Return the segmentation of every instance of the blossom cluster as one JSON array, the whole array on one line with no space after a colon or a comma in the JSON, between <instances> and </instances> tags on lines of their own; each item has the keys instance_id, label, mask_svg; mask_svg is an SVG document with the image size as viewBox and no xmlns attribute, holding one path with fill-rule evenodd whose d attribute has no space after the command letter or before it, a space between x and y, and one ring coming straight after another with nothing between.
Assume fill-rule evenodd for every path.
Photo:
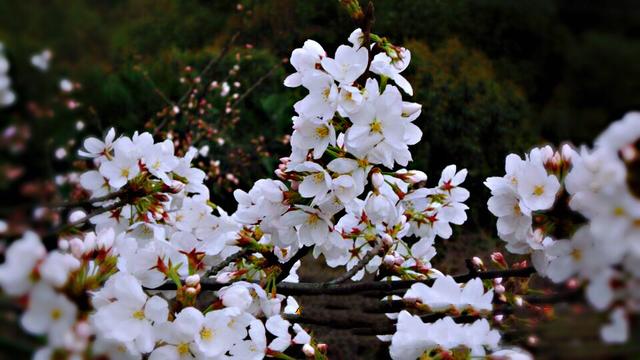
<instances>
[{"instance_id":1,"label":"blossom cluster","mask_svg":"<svg viewBox=\"0 0 640 360\"><path fill-rule=\"evenodd\" d=\"M11 79L8 74L10 65L8 60L4 53L4 46L0 41L0 107L5 107L10 105L15 102L16 96L11 87Z\"/></svg>"},{"instance_id":2,"label":"blossom cluster","mask_svg":"<svg viewBox=\"0 0 640 360\"><path fill-rule=\"evenodd\" d=\"M285 310L293 314L298 307L294 299L267 292L256 283L236 282L218 290L210 300L200 299L200 279L208 269L239 249L235 237L240 228L225 212L210 202L208 189L203 185L204 173L190 165L195 149L183 157L175 156L172 141L155 142L149 133L117 137L112 128L103 140L88 138L79 154L94 161L96 169L81 174L80 181L98 207L88 215L81 211L71 212L69 224L80 224L87 220L93 224L93 230L84 233L70 232L59 239L57 249L48 252L36 233L26 233L22 239L13 242L6 251L6 260L0 267L0 286L8 295L27 298L28 308L21 318L21 324L30 334L47 336L48 345L37 352L36 358L100 356L135 359L147 355L153 359L190 358L217 358L224 355L241 359L262 358L269 352L276 354L295 344L310 346L311 338L298 324L293 325L280 316ZM174 282L176 291L152 291L168 281ZM276 338L267 344L267 332Z\"/></svg>"},{"instance_id":3,"label":"blossom cluster","mask_svg":"<svg viewBox=\"0 0 640 360\"><path fill-rule=\"evenodd\" d=\"M292 52L291 63L297 72L285 78L285 85L292 87L302 86L310 92L293 106L298 115L293 117L292 154L283 159L276 173L280 180L259 180L249 192L238 190L234 193L239 205L233 218L254 232L259 228L261 235L274 245L277 255L285 259L294 255L301 247L312 246L315 257L322 254L328 265L353 267L371 251L373 256L363 269L358 269L353 279L361 279L366 271L375 272L383 263L390 272L405 276L424 278L430 271L430 260L435 254L433 243L436 237L447 238L452 234L451 224L462 224L466 219L466 207L463 203L470 194L460 186L466 176L466 170L457 171L455 166L446 167L437 186L433 188L418 187L428 178L422 171L402 169L391 171L396 163L404 167L412 159L408 147L420 141L422 133L413 122L421 112L421 105L403 101L401 92L395 85L386 84L390 78L410 94L411 88L399 73L407 67L410 59L410 51L401 47L393 51L394 59L383 53L377 54L369 65L369 50L363 46L363 32L359 28L349 36L350 45L341 45L331 59L319 43L311 40ZM403 239L414 235L419 240L409 244ZM381 78L363 78L369 70Z\"/></svg>"},{"instance_id":4,"label":"blossom cluster","mask_svg":"<svg viewBox=\"0 0 640 360\"><path fill-rule=\"evenodd\" d=\"M485 183L491 190L492 195L488 203L489 210L498 217L497 227L500 238L505 241L508 250L517 254L530 254L537 271L558 284L573 278L586 284L586 297L597 310L610 310L612 323L601 328L602 339L608 342L625 342L629 335L629 325L625 315L637 311L640 298L634 289L640 279L640 249L638 241L640 237L640 199L637 192L637 173L633 172L639 161L640 113L628 113L620 120L612 124L596 140L593 149L584 146L577 150L565 144L560 151L555 151L549 146L534 149L523 159L513 153L506 157L505 176L489 178Z\"/></svg>"}]
</instances>

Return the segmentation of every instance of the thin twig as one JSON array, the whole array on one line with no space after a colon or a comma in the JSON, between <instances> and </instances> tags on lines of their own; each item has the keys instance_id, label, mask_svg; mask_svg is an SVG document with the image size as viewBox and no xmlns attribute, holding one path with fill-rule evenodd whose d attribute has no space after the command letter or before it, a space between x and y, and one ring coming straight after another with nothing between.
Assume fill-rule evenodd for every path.
<instances>
[{"instance_id":1,"label":"thin twig","mask_svg":"<svg viewBox=\"0 0 640 360\"><path fill-rule=\"evenodd\" d=\"M366 292L376 292L381 296L387 295L390 291L407 289L416 283L423 283L427 285L432 285L435 279L428 279L426 280L404 280L388 282L380 282L374 281L336 284L320 283L300 283L282 282L277 285L278 293L285 295L308 295L317 294L350 295ZM473 276L466 274L454 276L455 282L465 282L475 277L483 279L487 279L519 277L528 277L535 273L534 267L525 267L527 268L490 271L481 272ZM222 287L230 285L227 283L220 283L212 279L201 279L201 285L203 290L218 290ZM175 284L171 282L166 283L155 289L158 290L175 290Z\"/></svg>"},{"instance_id":2,"label":"thin twig","mask_svg":"<svg viewBox=\"0 0 640 360\"><path fill-rule=\"evenodd\" d=\"M206 278L217 273L233 262L236 262L242 258L246 255L252 253L252 250L248 248L244 248L229 256L219 264L213 267L206 272L204 276Z\"/></svg>"},{"instance_id":3,"label":"thin twig","mask_svg":"<svg viewBox=\"0 0 640 360\"><path fill-rule=\"evenodd\" d=\"M84 217L80 219L70 223L61 225L50 232L46 235L49 236L56 235L64 231L83 224L92 218L96 216L116 209L125 205L127 203L122 201L118 201L114 203L105 207L98 208Z\"/></svg>"},{"instance_id":4,"label":"thin twig","mask_svg":"<svg viewBox=\"0 0 640 360\"><path fill-rule=\"evenodd\" d=\"M124 195L127 191L126 189L122 189L115 192L99 197L91 198L74 202L55 202L43 205L46 207L51 208L63 208L65 209L77 207L82 207L90 205L97 203L115 199Z\"/></svg>"},{"instance_id":5,"label":"thin twig","mask_svg":"<svg viewBox=\"0 0 640 360\"><path fill-rule=\"evenodd\" d=\"M282 66L281 62L273 66L268 72L264 74L249 87L243 94L238 97L230 107L230 110L232 110L236 107L263 82L271 76L274 72L274 71Z\"/></svg>"},{"instance_id":6,"label":"thin twig","mask_svg":"<svg viewBox=\"0 0 640 360\"><path fill-rule=\"evenodd\" d=\"M225 44L223 48L216 58L212 58L198 76L200 79L200 83L205 84L205 90L208 85L208 80L204 80L204 78L212 69L216 68L223 58L224 58L234 42L235 42L240 33L236 32ZM180 108L192 93L197 86L194 82L189 88L181 97L175 105ZM171 118L167 115L155 128L152 135L157 135L166 125ZM180 115L184 112L180 111L176 116L177 117L182 116ZM203 96L207 92L203 92Z\"/></svg>"},{"instance_id":7,"label":"thin twig","mask_svg":"<svg viewBox=\"0 0 640 360\"><path fill-rule=\"evenodd\" d=\"M378 241L373 248L368 251L363 258L359 260L357 264L348 271L340 276L328 282L328 284L337 284L342 283L351 278L368 264L381 250L383 245L382 241Z\"/></svg>"}]
</instances>

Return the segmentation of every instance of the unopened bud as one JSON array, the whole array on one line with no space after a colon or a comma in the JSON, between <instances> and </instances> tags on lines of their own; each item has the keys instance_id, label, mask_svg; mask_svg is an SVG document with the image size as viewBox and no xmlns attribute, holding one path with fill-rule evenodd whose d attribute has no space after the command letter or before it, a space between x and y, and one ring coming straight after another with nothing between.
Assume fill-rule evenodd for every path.
<instances>
[{"instance_id":1,"label":"unopened bud","mask_svg":"<svg viewBox=\"0 0 640 360\"><path fill-rule=\"evenodd\" d=\"M472 263L476 266L480 268L483 268L484 266L483 261L478 257L473 257L472 259Z\"/></svg>"},{"instance_id":2,"label":"unopened bud","mask_svg":"<svg viewBox=\"0 0 640 360\"><path fill-rule=\"evenodd\" d=\"M515 301L516 306L521 307L523 306L523 301L522 297L518 296L517 295L514 299L514 303Z\"/></svg>"},{"instance_id":3,"label":"unopened bud","mask_svg":"<svg viewBox=\"0 0 640 360\"><path fill-rule=\"evenodd\" d=\"M381 236L382 240L384 245L389 246L391 246L393 243L393 238L387 233L383 233Z\"/></svg>"},{"instance_id":4,"label":"unopened bud","mask_svg":"<svg viewBox=\"0 0 640 360\"><path fill-rule=\"evenodd\" d=\"M374 171L371 177L372 185L377 189L381 187L384 183L384 176L378 171Z\"/></svg>"},{"instance_id":5,"label":"unopened bud","mask_svg":"<svg viewBox=\"0 0 640 360\"><path fill-rule=\"evenodd\" d=\"M65 239L60 239L58 242L58 248L63 251L67 251L69 248L69 241Z\"/></svg>"},{"instance_id":6,"label":"unopened bud","mask_svg":"<svg viewBox=\"0 0 640 360\"><path fill-rule=\"evenodd\" d=\"M197 295L197 290L193 287L187 287L185 291L185 293L189 296L193 296Z\"/></svg>"},{"instance_id":7,"label":"unopened bud","mask_svg":"<svg viewBox=\"0 0 640 360\"><path fill-rule=\"evenodd\" d=\"M492 261L498 265L503 268L506 268L507 266L506 260L501 252L495 252L491 254L491 257Z\"/></svg>"},{"instance_id":8,"label":"unopened bud","mask_svg":"<svg viewBox=\"0 0 640 360\"><path fill-rule=\"evenodd\" d=\"M505 287L503 285L499 284L495 286L494 287L494 292L497 294L503 294L505 291Z\"/></svg>"},{"instance_id":9,"label":"unopened bud","mask_svg":"<svg viewBox=\"0 0 640 360\"><path fill-rule=\"evenodd\" d=\"M82 257L82 256L84 252L84 245L83 241L78 238L74 238L70 240L69 241L69 247L71 252L74 256L78 258Z\"/></svg>"},{"instance_id":10,"label":"unopened bud","mask_svg":"<svg viewBox=\"0 0 640 360\"><path fill-rule=\"evenodd\" d=\"M503 321L504 317L504 315L503 314L499 314L494 316L494 321L498 322L499 323Z\"/></svg>"},{"instance_id":11,"label":"unopened bud","mask_svg":"<svg viewBox=\"0 0 640 360\"><path fill-rule=\"evenodd\" d=\"M72 222L76 222L86 217L86 213L84 211L80 210L74 210L69 216L69 222L74 223Z\"/></svg>"},{"instance_id":12,"label":"unopened bud","mask_svg":"<svg viewBox=\"0 0 640 360\"><path fill-rule=\"evenodd\" d=\"M187 277L185 280L186 285L191 286L189 287L194 287L199 284L200 280L200 276L198 274L194 274Z\"/></svg>"},{"instance_id":13,"label":"unopened bud","mask_svg":"<svg viewBox=\"0 0 640 360\"><path fill-rule=\"evenodd\" d=\"M85 321L81 321L76 324L75 329L79 337L83 338L87 338L91 336L93 332L91 326Z\"/></svg>"},{"instance_id":14,"label":"unopened bud","mask_svg":"<svg viewBox=\"0 0 640 360\"><path fill-rule=\"evenodd\" d=\"M389 265L393 265L395 262L395 257L392 255L388 254L384 256L383 261L385 264Z\"/></svg>"},{"instance_id":15,"label":"unopened bud","mask_svg":"<svg viewBox=\"0 0 640 360\"><path fill-rule=\"evenodd\" d=\"M422 182L427 180L427 174L422 171L416 170L412 170L408 172L408 179L409 179L411 183L417 183Z\"/></svg>"},{"instance_id":16,"label":"unopened bud","mask_svg":"<svg viewBox=\"0 0 640 360\"><path fill-rule=\"evenodd\" d=\"M315 349L309 344L305 344L304 346L303 344L302 350L306 357L313 357L315 354Z\"/></svg>"},{"instance_id":17,"label":"unopened bud","mask_svg":"<svg viewBox=\"0 0 640 360\"><path fill-rule=\"evenodd\" d=\"M421 104L412 102L403 102L402 109L402 115L406 117L410 116L421 110L422 106Z\"/></svg>"},{"instance_id":18,"label":"unopened bud","mask_svg":"<svg viewBox=\"0 0 640 360\"><path fill-rule=\"evenodd\" d=\"M317 349L323 353L326 353L328 349L328 345L324 343L321 343L317 344Z\"/></svg>"}]
</instances>

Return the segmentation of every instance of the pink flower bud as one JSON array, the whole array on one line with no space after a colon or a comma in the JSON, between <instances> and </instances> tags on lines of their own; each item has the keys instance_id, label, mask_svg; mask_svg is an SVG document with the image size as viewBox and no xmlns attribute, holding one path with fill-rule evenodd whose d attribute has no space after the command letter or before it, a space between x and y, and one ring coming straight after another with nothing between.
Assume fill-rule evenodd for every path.
<instances>
[{"instance_id":1,"label":"pink flower bud","mask_svg":"<svg viewBox=\"0 0 640 360\"><path fill-rule=\"evenodd\" d=\"M473 264L478 267L484 267L483 261L478 257L473 257L472 260Z\"/></svg>"},{"instance_id":2,"label":"pink flower bud","mask_svg":"<svg viewBox=\"0 0 640 360\"><path fill-rule=\"evenodd\" d=\"M392 255L388 254L384 256L383 261L385 264L389 265L393 265L395 262L395 257Z\"/></svg>"},{"instance_id":3,"label":"pink flower bud","mask_svg":"<svg viewBox=\"0 0 640 360\"><path fill-rule=\"evenodd\" d=\"M391 246L393 243L393 238L387 233L383 233L381 236L382 240L384 244L384 245Z\"/></svg>"},{"instance_id":4,"label":"pink flower bud","mask_svg":"<svg viewBox=\"0 0 640 360\"><path fill-rule=\"evenodd\" d=\"M506 260L501 252L495 252L491 254L491 258L493 262L504 268L508 267L507 266Z\"/></svg>"},{"instance_id":5,"label":"pink flower bud","mask_svg":"<svg viewBox=\"0 0 640 360\"><path fill-rule=\"evenodd\" d=\"M185 291L187 295L191 296L195 296L197 294L197 290L195 288L191 287L187 287Z\"/></svg>"},{"instance_id":6,"label":"pink flower bud","mask_svg":"<svg viewBox=\"0 0 640 360\"><path fill-rule=\"evenodd\" d=\"M499 284L494 287L494 292L497 294L503 294L505 291L505 289L503 285Z\"/></svg>"},{"instance_id":7,"label":"pink flower bud","mask_svg":"<svg viewBox=\"0 0 640 360\"><path fill-rule=\"evenodd\" d=\"M315 349L309 344L305 344L302 348L303 353L308 357L313 357L315 354Z\"/></svg>"}]
</instances>

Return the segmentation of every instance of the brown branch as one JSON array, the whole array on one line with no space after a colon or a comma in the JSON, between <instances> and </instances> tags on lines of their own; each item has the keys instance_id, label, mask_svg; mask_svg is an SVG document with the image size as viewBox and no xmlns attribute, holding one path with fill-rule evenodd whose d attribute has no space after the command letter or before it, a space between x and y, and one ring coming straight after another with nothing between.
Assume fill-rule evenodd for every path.
<instances>
[{"instance_id":1,"label":"brown branch","mask_svg":"<svg viewBox=\"0 0 640 360\"><path fill-rule=\"evenodd\" d=\"M369 250L362 259L359 260L357 264L348 271L336 278L326 283L328 284L337 284L342 283L354 276L357 272L364 268L381 250L383 245L382 241L377 241L374 247Z\"/></svg>"},{"instance_id":2,"label":"brown branch","mask_svg":"<svg viewBox=\"0 0 640 360\"><path fill-rule=\"evenodd\" d=\"M51 208L61 208L65 209L77 207L83 207L97 203L115 199L127 193L127 189L121 189L117 191L100 197L91 198L74 202L55 202L43 205L44 207Z\"/></svg>"},{"instance_id":3,"label":"brown branch","mask_svg":"<svg viewBox=\"0 0 640 360\"><path fill-rule=\"evenodd\" d=\"M56 235L64 231L83 224L88 221L93 217L116 209L127 204L123 201L118 201L114 203L105 207L98 208L84 217L76 221L67 224L63 224L54 229L45 236L51 236Z\"/></svg>"},{"instance_id":4,"label":"brown branch","mask_svg":"<svg viewBox=\"0 0 640 360\"><path fill-rule=\"evenodd\" d=\"M217 273L233 262L236 262L245 256L253 252L253 250L247 248L243 248L235 253L229 256L220 263L218 265L214 266L205 273L204 277L206 278Z\"/></svg>"},{"instance_id":5,"label":"brown branch","mask_svg":"<svg viewBox=\"0 0 640 360\"><path fill-rule=\"evenodd\" d=\"M282 282L277 285L278 293L285 295L308 295L319 294L342 295L351 295L357 293L374 292L381 296L388 295L390 291L407 289L417 282L432 285L435 279L428 279L426 280L404 280L388 282L380 282L374 281L337 284L321 283L298 283ZM480 272L474 276L466 274L454 276L455 282L465 282L476 277L483 279L508 278L517 277L528 277L535 273L533 266L520 269L514 269ZM230 284L228 283L219 283L213 279L201 279L201 285L203 290L217 290ZM168 282L155 289L160 290L175 290L175 284ZM287 263L294 263L291 260Z\"/></svg>"}]
</instances>

